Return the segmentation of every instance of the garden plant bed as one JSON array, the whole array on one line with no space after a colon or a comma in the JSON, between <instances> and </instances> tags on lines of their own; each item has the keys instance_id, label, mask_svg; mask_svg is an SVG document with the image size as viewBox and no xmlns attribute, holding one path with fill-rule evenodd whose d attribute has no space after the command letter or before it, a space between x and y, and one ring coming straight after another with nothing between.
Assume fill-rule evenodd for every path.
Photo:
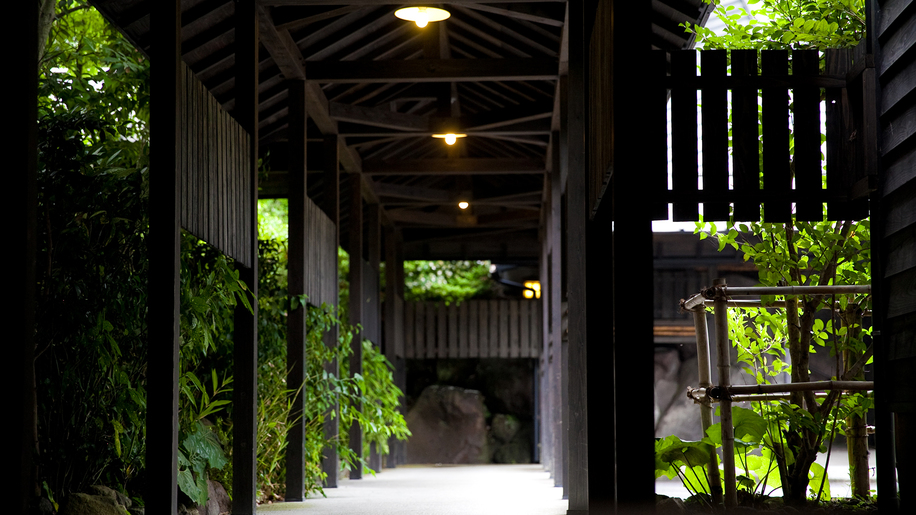
<instances>
[{"instance_id":1,"label":"garden plant bed","mask_svg":"<svg viewBox=\"0 0 916 515\"><path fill-rule=\"evenodd\" d=\"M847 498L838 498L827 501L817 502L810 499L801 505L785 505L782 497L752 497L739 491L739 506L731 509L726 512L724 506L711 507L707 501L695 496L683 499L661 495L656 496L656 506L658 515L723 513L734 514L773 514L788 515L792 514L829 515L860 515L878 513L877 505L873 500L865 501Z\"/></svg>"}]
</instances>

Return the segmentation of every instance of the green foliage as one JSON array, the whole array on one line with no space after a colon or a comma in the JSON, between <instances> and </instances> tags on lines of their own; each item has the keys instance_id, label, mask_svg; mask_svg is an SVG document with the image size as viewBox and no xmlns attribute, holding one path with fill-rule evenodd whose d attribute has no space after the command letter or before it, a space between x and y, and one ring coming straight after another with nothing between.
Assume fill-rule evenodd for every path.
<instances>
[{"instance_id":1,"label":"green foliage","mask_svg":"<svg viewBox=\"0 0 916 515\"><path fill-rule=\"evenodd\" d=\"M286 278L287 255L285 243L274 240L261 240L260 244L259 325L259 425L258 448L259 500L277 499L282 495L285 478L285 448L287 444L288 418L291 410L290 395L302 387L306 401L304 414L306 463L305 486L307 492L320 491L326 475L319 467L324 449L336 449L343 467L347 469L365 465L365 461L358 461L348 445L347 428L355 419L366 430L366 440L386 438L393 435L403 439L409 434L403 417L395 411L396 401L402 394L393 382L390 365L375 347L363 350L363 374L352 376L347 372L354 329L339 320L334 308L325 304L319 307L309 305L306 298L289 297ZM286 378L287 313L289 309L298 309L307 308L306 319L306 351L307 361L305 385L287 385ZM326 417L340 417L340 438L322 433ZM326 335L330 331L338 331L337 345L327 346ZM339 373L325 371L325 363L339 363ZM358 404L378 406L362 413L352 408ZM342 250L339 255L344 265L348 263ZM346 299L346 290L342 290L341 297Z\"/></svg>"},{"instance_id":2,"label":"green foliage","mask_svg":"<svg viewBox=\"0 0 916 515\"><path fill-rule=\"evenodd\" d=\"M686 30L697 34L698 41L707 49L817 49L854 47L865 35L864 0L749 0L748 4L760 7L750 9L749 13L754 19L747 22L741 19L747 15L742 9L731 6L723 6L717 1L715 15L726 24L722 34L715 34L710 29L697 25L683 24Z\"/></svg>"},{"instance_id":3,"label":"green foliage","mask_svg":"<svg viewBox=\"0 0 916 515\"><path fill-rule=\"evenodd\" d=\"M247 290L231 260L218 250L185 232L182 237L180 288L181 298L180 318L179 435L179 487L195 504L205 504L208 496L207 481L214 472L218 474L229 462L223 446L228 446L230 431L231 388L233 315L235 307L239 302L249 310Z\"/></svg>"},{"instance_id":4,"label":"green foliage","mask_svg":"<svg viewBox=\"0 0 916 515\"><path fill-rule=\"evenodd\" d=\"M122 490L132 487L144 468L146 396L145 392L147 267L146 261L148 132L143 121L131 122L127 113L144 114L148 95L148 63L85 2L62 1L40 64L39 88L38 267L36 377L41 478L49 495L58 499L102 481Z\"/></svg>"},{"instance_id":5,"label":"green foliage","mask_svg":"<svg viewBox=\"0 0 916 515\"><path fill-rule=\"evenodd\" d=\"M405 301L443 301L447 304L472 298L483 295L490 289L489 273L490 261L406 261L404 265L405 271Z\"/></svg>"}]
</instances>

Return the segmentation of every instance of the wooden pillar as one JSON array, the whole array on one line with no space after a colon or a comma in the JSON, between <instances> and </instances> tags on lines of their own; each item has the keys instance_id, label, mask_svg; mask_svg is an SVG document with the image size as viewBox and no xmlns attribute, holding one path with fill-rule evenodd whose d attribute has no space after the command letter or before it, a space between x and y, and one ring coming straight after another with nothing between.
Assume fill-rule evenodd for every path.
<instances>
[{"instance_id":1,"label":"wooden pillar","mask_svg":"<svg viewBox=\"0 0 916 515\"><path fill-rule=\"evenodd\" d=\"M320 202L324 211L329 217L334 225L337 232L337 246L339 246L340 208L339 210L340 190L338 140L338 135L325 135L323 147L324 153L324 180L325 186ZM334 488L338 487L339 465L339 459L336 449L333 445L323 449L321 467L326 476L324 488ZM335 404L330 410L336 413L332 417L330 412L326 414L323 426L323 432L326 437L336 437L339 433L339 404ZM336 347L338 343L339 327L335 325L325 334L324 343L330 348ZM325 363L325 371L335 377L339 377L339 365L336 358L333 362ZM335 304L339 304L339 297Z\"/></svg>"},{"instance_id":2,"label":"wooden pillar","mask_svg":"<svg viewBox=\"0 0 916 515\"><path fill-rule=\"evenodd\" d=\"M243 240L249 242L246 256L249 266L238 265L240 278L246 283L252 295L250 299L253 312L242 306L237 306L235 314L234 346L233 431L233 515L254 515L256 511L257 451L257 310L258 270L257 226L258 100L258 50L259 42L257 0L238 0L235 5L235 63L236 118L250 137L248 152L247 174L249 185L248 211L243 215L245 219Z\"/></svg>"},{"instance_id":3,"label":"wooden pillar","mask_svg":"<svg viewBox=\"0 0 916 515\"><path fill-rule=\"evenodd\" d=\"M556 133L555 138L557 142L554 147L557 164L556 172L551 174L550 181L551 191L549 209L549 246L551 250L549 265L549 290L545 293L551 297L546 304L550 306L551 345L550 384L551 413L555 414L552 418L552 437L551 448L553 452L552 461L554 465L554 486L563 486L565 482L565 458L566 452L562 436L565 429L562 416L563 402L560 383L564 368L561 350L563 338L562 315L562 303L563 299L562 284L563 249L562 242L562 195L561 168L565 166L561 158L561 148L562 137ZM565 90L565 82L561 82L561 95Z\"/></svg>"},{"instance_id":4,"label":"wooden pillar","mask_svg":"<svg viewBox=\"0 0 916 515\"><path fill-rule=\"evenodd\" d=\"M646 190L645 179L640 172L643 168L642 156L628 150L638 147L647 132L645 114L641 107L647 105L645 84L627 79L626 75L648 61L651 32L649 2L614 1L611 32L613 36L613 119L615 138L614 166L615 174L611 185L614 221L613 230L614 343L611 359L615 366L614 404L616 413L618 435L626 435L628 444L617 446L614 458L619 471L627 471L616 476L617 509L624 513L642 513L654 510L654 465L648 457L654 452L654 406L653 289L649 287L632 288L632 277L651 279L653 272L653 256L651 222L651 206L640 193ZM609 224L605 222L603 232L607 235ZM596 340L597 347L608 348ZM592 392L601 386L596 381ZM603 328L595 327L596 335Z\"/></svg>"},{"instance_id":5,"label":"wooden pillar","mask_svg":"<svg viewBox=\"0 0 916 515\"><path fill-rule=\"evenodd\" d=\"M588 217L587 167L585 137L585 69L584 2L570 2L568 6L569 14L568 30L569 38L569 85L567 122L568 196L568 258L569 334L567 371L568 377L568 401L569 405L568 447L569 515L588 513L589 485L587 393L587 350L586 287L590 279L586 274L586 229ZM595 464L597 469L610 464Z\"/></svg>"},{"instance_id":6,"label":"wooden pillar","mask_svg":"<svg viewBox=\"0 0 916 515\"><path fill-rule=\"evenodd\" d=\"M385 260L385 286L383 351L386 358L393 366L397 367L398 355L397 351L399 336L403 328L403 317L399 316L399 307L400 299L398 293L398 267L402 267L403 263L398 260L397 243L398 232L392 227L386 227L384 240ZM388 468L395 468L398 464L398 456L396 450L398 440L394 437L390 437L388 441L389 453L385 460L384 466ZM395 368L395 378L398 370Z\"/></svg>"},{"instance_id":7,"label":"wooden pillar","mask_svg":"<svg viewBox=\"0 0 916 515\"><path fill-rule=\"evenodd\" d=\"M549 278L550 242L549 207L546 213L542 218L546 221L541 230L541 254L539 260L539 277L542 296L541 325L542 342L537 363L536 377L538 382L537 394L538 398L536 420L538 431L538 436L536 450L539 450L537 460L554 477L554 465L552 461L552 451L551 447L553 430L550 391L550 366L552 361L551 352L550 315L549 293L552 283ZM549 175L545 181L547 206L549 206Z\"/></svg>"},{"instance_id":8,"label":"wooden pillar","mask_svg":"<svg viewBox=\"0 0 916 515\"><path fill-rule=\"evenodd\" d=\"M375 312L368 315L368 319L375 320L376 328L376 334L370 335L374 340L372 344L380 348L381 338L381 313L379 283L379 277L381 257L381 240L380 207L378 203L367 205L367 216L368 256L370 273L375 274L375 280L371 284L376 285L373 289L364 293L365 297L371 297L372 301L368 307ZM375 471L381 471L382 466L381 457L375 443L370 443L369 467Z\"/></svg>"},{"instance_id":9,"label":"wooden pillar","mask_svg":"<svg viewBox=\"0 0 916 515\"><path fill-rule=\"evenodd\" d=\"M307 166L306 159L306 126L307 118L305 98L305 81L293 80L289 82L289 126L288 139L289 143L288 244L288 288L291 299L305 294L306 277L305 262L307 248L306 233ZM304 383L306 375L306 322L307 306L293 300L288 314L287 357L287 386L295 392L291 396L291 408L288 425L286 456L286 501L303 501L305 496L305 451L304 447L305 431L304 419L305 401L305 390L298 390Z\"/></svg>"},{"instance_id":10,"label":"wooden pillar","mask_svg":"<svg viewBox=\"0 0 916 515\"><path fill-rule=\"evenodd\" d=\"M13 495L11 513L22 515L29 513L29 504L36 498L37 488L33 455L37 450L36 404L34 368L35 341L34 336L35 309L37 232L36 227L37 181L38 2L17 2L8 6L10 19L21 25L20 49L9 53L12 69L17 70L22 80L11 84L8 90L15 93L16 101L6 103L11 126L16 128L4 139L3 147L10 166L7 176L7 189L15 194L7 195L8 211L9 249L3 253L2 262L10 288L9 295L16 300L7 308L7 366L1 382L14 422L13 435L2 454L5 472L2 477Z\"/></svg>"},{"instance_id":11,"label":"wooden pillar","mask_svg":"<svg viewBox=\"0 0 916 515\"><path fill-rule=\"evenodd\" d=\"M158 343L151 345L148 358L146 467L147 485L144 501L150 513L177 514L177 475L179 371L179 259L180 251L179 228L179 118L178 107L181 103L180 70L180 1L174 0L152 3L151 19L156 28L156 38L151 57L157 64L156 73L151 76L151 135L158 143L151 150L150 198L149 265L149 302L148 315L149 341Z\"/></svg>"},{"instance_id":12,"label":"wooden pillar","mask_svg":"<svg viewBox=\"0 0 916 515\"><path fill-rule=\"evenodd\" d=\"M354 328L363 321L364 292L362 259L363 253L363 247L362 224L363 220L362 199L362 176L356 172L349 175L350 193L349 230L349 256L350 260L349 273L349 322ZM363 336L361 331L355 331L353 339L351 343L353 351L350 357L349 372L353 375L362 373L362 365L361 361L362 353L361 341ZM358 423L354 422L350 427L349 436L349 443L357 461L362 457L362 432ZM362 467L357 464L354 470L350 470L350 479L362 479ZM359 404L350 408L359 410L363 409Z\"/></svg>"}]
</instances>

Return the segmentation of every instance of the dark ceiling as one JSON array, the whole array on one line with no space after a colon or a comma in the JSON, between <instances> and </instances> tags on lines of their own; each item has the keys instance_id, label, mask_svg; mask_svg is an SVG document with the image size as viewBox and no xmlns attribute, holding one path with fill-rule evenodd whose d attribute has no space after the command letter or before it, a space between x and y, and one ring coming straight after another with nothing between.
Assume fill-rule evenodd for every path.
<instances>
[{"instance_id":1,"label":"dark ceiling","mask_svg":"<svg viewBox=\"0 0 916 515\"><path fill-rule=\"evenodd\" d=\"M539 255L538 232L554 133L559 131L558 77L566 73L566 2L553 0L485 2L462 0L437 5L450 11L450 19L421 28L393 16L395 10L406 5L423 5L416 0L393 2L382 0L261 0L260 4L260 149L268 153L271 172L262 183L261 197L285 197L288 96L288 79L306 79L309 117L309 169L324 169L322 143L328 135L337 135L341 171L362 174L366 201L381 205L383 224L401 229L406 259L489 259L505 262L536 261ZM234 109L234 0L182 0L182 54L185 62L228 112ZM701 0L652 0L653 47L670 51L692 46L679 23L705 21L709 7ZM148 0L97 0L92 3L147 55L151 41ZM431 135L446 131L467 133L452 147ZM341 180L341 231L347 227L347 180ZM310 174L310 194L321 186L321 174ZM471 202L467 211L457 208L458 199Z\"/></svg>"}]
</instances>

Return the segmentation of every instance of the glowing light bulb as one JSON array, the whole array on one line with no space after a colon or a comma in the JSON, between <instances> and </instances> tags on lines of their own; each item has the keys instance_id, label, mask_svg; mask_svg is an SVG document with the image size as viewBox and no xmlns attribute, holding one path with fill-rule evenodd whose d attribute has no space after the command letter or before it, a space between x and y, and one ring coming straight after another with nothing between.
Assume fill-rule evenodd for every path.
<instances>
[{"instance_id":1,"label":"glowing light bulb","mask_svg":"<svg viewBox=\"0 0 916 515\"><path fill-rule=\"evenodd\" d=\"M415 22L418 27L422 28L426 26L429 21L429 17L427 13L427 7L418 7L418 13L417 11Z\"/></svg>"},{"instance_id":2,"label":"glowing light bulb","mask_svg":"<svg viewBox=\"0 0 916 515\"><path fill-rule=\"evenodd\" d=\"M469 203L466 201L461 201L458 203L458 207L463 210L468 208L469 207Z\"/></svg>"},{"instance_id":3,"label":"glowing light bulb","mask_svg":"<svg viewBox=\"0 0 916 515\"><path fill-rule=\"evenodd\" d=\"M433 134L433 137L436 138L443 139L447 145L454 145L458 138L463 138L467 136L466 134L450 133L444 134Z\"/></svg>"}]
</instances>

